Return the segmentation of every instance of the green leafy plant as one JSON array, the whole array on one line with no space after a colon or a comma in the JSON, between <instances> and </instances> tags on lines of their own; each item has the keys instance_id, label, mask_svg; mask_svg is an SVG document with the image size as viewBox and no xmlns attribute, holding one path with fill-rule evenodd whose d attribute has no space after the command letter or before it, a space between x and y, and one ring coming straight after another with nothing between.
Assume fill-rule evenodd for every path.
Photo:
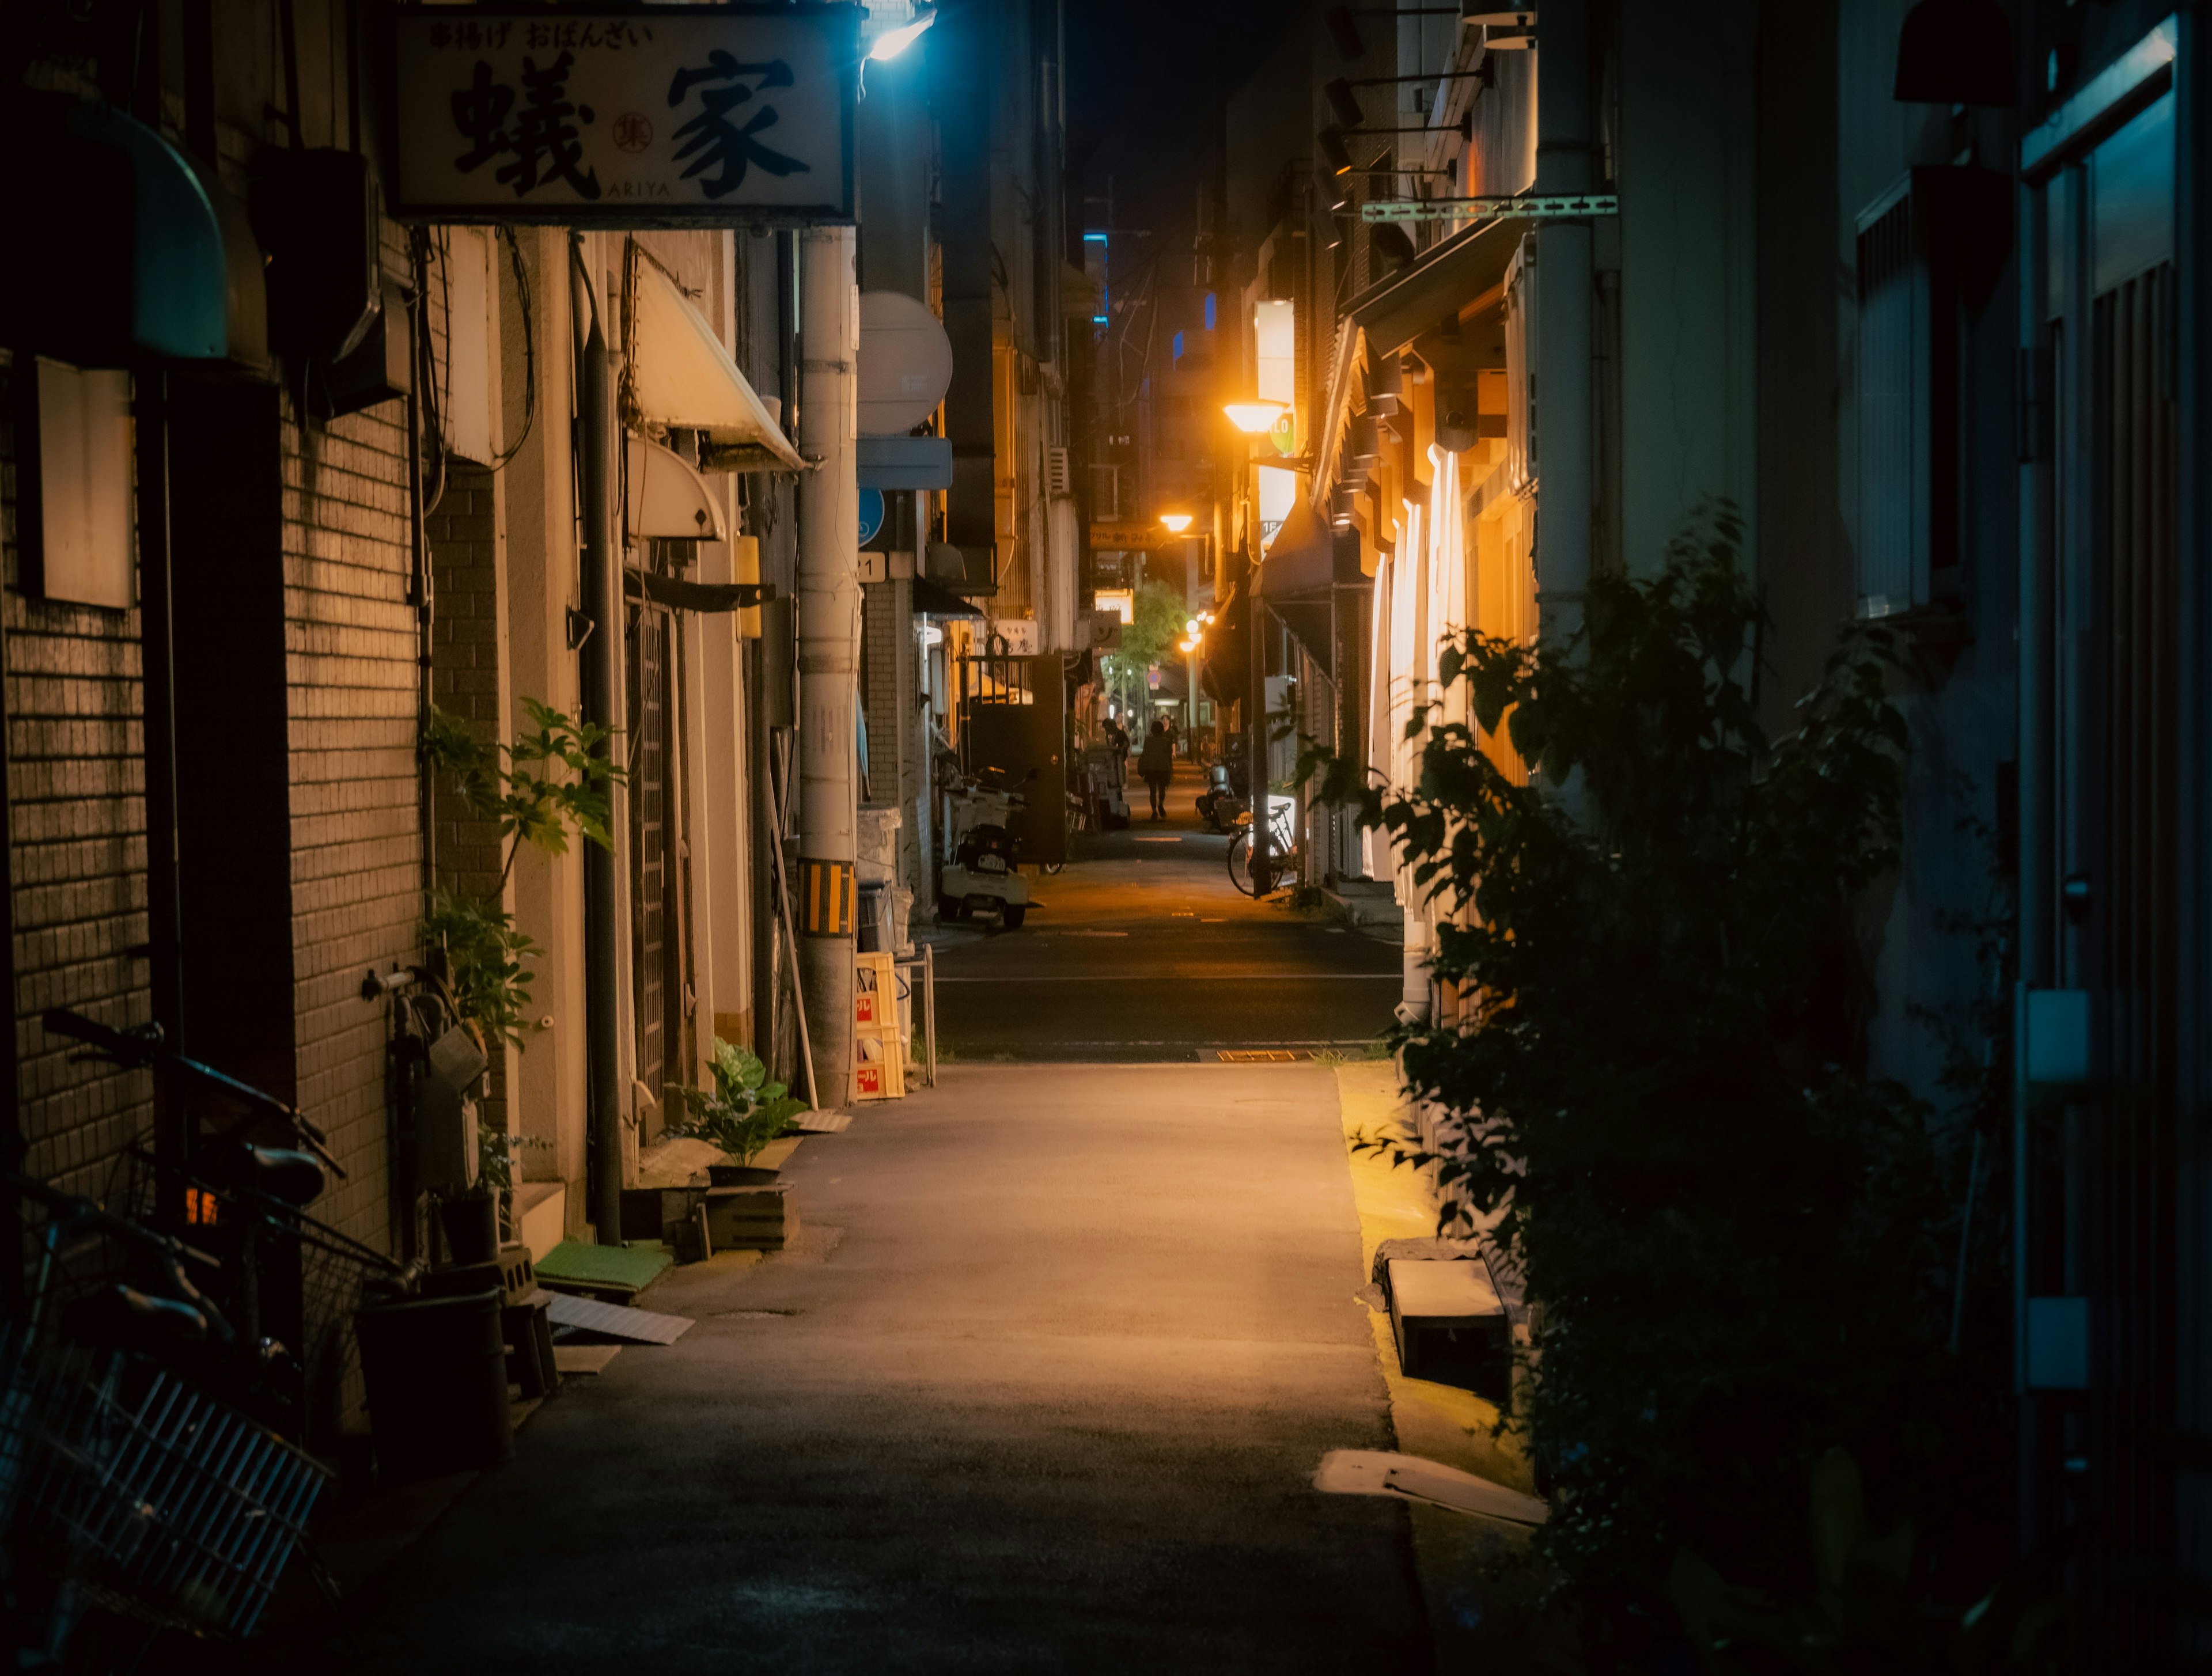
<instances>
[{"instance_id":1,"label":"green leafy plant","mask_svg":"<svg viewBox=\"0 0 2212 1676\"><path fill-rule=\"evenodd\" d=\"M497 1202L502 1238L514 1236L516 1218L514 1196L518 1155L525 1151L550 1149L552 1143L542 1138L485 1126L477 1131L477 1176L472 1194L493 1197Z\"/></svg>"},{"instance_id":2,"label":"green leafy plant","mask_svg":"<svg viewBox=\"0 0 2212 1676\"><path fill-rule=\"evenodd\" d=\"M538 943L514 927L511 916L495 898L488 900L457 890L434 891L424 926L426 939L444 950L456 1009L463 1019L477 1026L487 1043L501 1039L522 1046L527 1024L532 972L529 964L541 952Z\"/></svg>"},{"instance_id":3,"label":"green leafy plant","mask_svg":"<svg viewBox=\"0 0 2212 1676\"><path fill-rule=\"evenodd\" d=\"M571 828L600 847L611 848L609 787L625 778L610 755L611 732L595 724L580 723L533 697L520 701L536 726L507 743L483 740L461 719L433 707L421 747L427 760L447 778L474 815L496 821L501 837L509 847L499 881L501 890L525 842L550 854L566 853Z\"/></svg>"},{"instance_id":4,"label":"green leafy plant","mask_svg":"<svg viewBox=\"0 0 2212 1676\"><path fill-rule=\"evenodd\" d=\"M529 1151L550 1149L551 1143L542 1138L484 1126L478 1129L478 1185L502 1196L511 1193L515 1183L514 1167L518 1154Z\"/></svg>"},{"instance_id":5,"label":"green leafy plant","mask_svg":"<svg viewBox=\"0 0 2212 1676\"><path fill-rule=\"evenodd\" d=\"M807 1110L805 1102L789 1095L785 1084L769 1079L765 1065L748 1049L716 1039L714 1044L711 1089L671 1086L668 1094L690 1114L688 1123L670 1126L670 1134L697 1138L713 1145L740 1165L750 1165L769 1143L785 1134L792 1118Z\"/></svg>"},{"instance_id":6,"label":"green leafy plant","mask_svg":"<svg viewBox=\"0 0 2212 1676\"><path fill-rule=\"evenodd\" d=\"M419 747L425 760L450 783L475 817L495 822L506 853L497 884L485 896L448 888L434 892L424 926L425 941L443 951L457 1011L489 1042L503 1040L523 1047L530 1011L531 964L541 951L535 941L516 928L501 900L517 855L526 844L551 855L567 853L571 831L610 849L610 788L625 777L611 758L610 731L593 724L581 724L532 697L521 700L535 726L508 744L483 740L462 719L433 707Z\"/></svg>"},{"instance_id":7,"label":"green leafy plant","mask_svg":"<svg viewBox=\"0 0 2212 1676\"><path fill-rule=\"evenodd\" d=\"M1153 665L1182 655L1171 650L1182 635L1188 615L1182 592L1160 581L1146 581L1136 590L1132 622L1123 626L1120 647L1104 657L1108 687L1121 697L1125 713L1147 717L1152 708L1147 672Z\"/></svg>"},{"instance_id":8,"label":"green leafy plant","mask_svg":"<svg viewBox=\"0 0 2212 1676\"><path fill-rule=\"evenodd\" d=\"M1435 1150L1394 1137L1367 1143L1404 1162L1434 1167L1450 1225L1475 1223L1527 1279L1534 1339L1513 1413L1553 1503L1539 1544L1564 1581L1588 1600L1660 1600L1674 1553L1686 1549L1745 1587L1788 1594L1802 1583L1802 1503L1790 1491L1832 1447L1849 1448L1893 1503L1884 1515L1936 1533L1985 1437L1943 1344L1948 1288L1933 1232L1945 1213L1923 1106L1903 1088L1865 1075L1863 1035L1873 991L1852 916L1858 896L1895 861L1906 728L1885 694L1892 649L1878 628L1849 637L1783 738L1765 735L1749 686L1760 616L1738 560L1738 520L1719 507L1679 536L1650 579L1594 578L1573 644L1535 647L1469 633L1443 654L1443 683L1466 689L1468 722L1418 716L1419 778L1402 788L1359 784L1357 768L1309 750L1304 768L1390 832L1414 884L1443 908L1431 971L1471 999L1471 1013L1404 1026L1395 1035L1409 1092L1440 1114ZM1506 772L1482 748L1502 729L1533 776Z\"/></svg>"}]
</instances>

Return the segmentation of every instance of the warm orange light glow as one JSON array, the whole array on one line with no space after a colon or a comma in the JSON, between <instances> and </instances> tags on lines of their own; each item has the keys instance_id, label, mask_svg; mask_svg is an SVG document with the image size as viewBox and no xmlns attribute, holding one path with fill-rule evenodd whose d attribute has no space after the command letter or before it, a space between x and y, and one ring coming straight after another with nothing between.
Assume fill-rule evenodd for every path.
<instances>
[{"instance_id":1,"label":"warm orange light glow","mask_svg":"<svg viewBox=\"0 0 2212 1676\"><path fill-rule=\"evenodd\" d=\"M1186 513L1170 513L1160 515L1159 523L1172 533L1180 535L1188 529L1194 521L1193 515Z\"/></svg>"},{"instance_id":2,"label":"warm orange light glow","mask_svg":"<svg viewBox=\"0 0 2212 1676\"><path fill-rule=\"evenodd\" d=\"M1223 410L1237 429L1244 434L1257 435L1268 433L1286 410L1286 404L1270 400L1237 401L1225 404Z\"/></svg>"}]
</instances>

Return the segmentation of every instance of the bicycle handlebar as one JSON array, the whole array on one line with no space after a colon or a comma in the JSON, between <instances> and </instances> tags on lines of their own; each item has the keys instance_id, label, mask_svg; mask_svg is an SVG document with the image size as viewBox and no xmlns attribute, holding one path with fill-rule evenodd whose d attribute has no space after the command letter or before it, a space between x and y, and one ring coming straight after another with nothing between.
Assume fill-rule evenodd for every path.
<instances>
[{"instance_id":1,"label":"bicycle handlebar","mask_svg":"<svg viewBox=\"0 0 2212 1676\"><path fill-rule=\"evenodd\" d=\"M37 1178L9 1169L3 1177L11 1187L45 1205L58 1221L88 1224L143 1247L158 1257L176 1291L206 1319L210 1333L223 1344L233 1342L236 1334L218 1307L193 1284L184 1266L185 1258L219 1269L220 1260L177 1238L162 1234L109 1211L88 1198L64 1192Z\"/></svg>"},{"instance_id":2,"label":"bicycle handlebar","mask_svg":"<svg viewBox=\"0 0 2212 1676\"><path fill-rule=\"evenodd\" d=\"M166 1066L287 1124L296 1138L342 1179L348 1173L328 1150L325 1133L294 1106L260 1089L167 1048L158 1023L132 1031L119 1030L64 1008L49 1008L42 1015L42 1023L48 1031L88 1043L99 1056L132 1067Z\"/></svg>"}]
</instances>

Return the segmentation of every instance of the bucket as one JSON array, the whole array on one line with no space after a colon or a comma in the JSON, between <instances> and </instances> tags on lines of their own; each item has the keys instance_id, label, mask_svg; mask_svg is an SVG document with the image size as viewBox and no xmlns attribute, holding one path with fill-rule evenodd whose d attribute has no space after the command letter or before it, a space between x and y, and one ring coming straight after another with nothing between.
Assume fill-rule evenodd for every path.
<instances>
[{"instance_id":1,"label":"bucket","mask_svg":"<svg viewBox=\"0 0 2212 1676\"><path fill-rule=\"evenodd\" d=\"M513 1447L502 1322L503 1290L489 1290L455 1296L410 1300L362 1308L355 1317L380 1476L388 1483L485 1466L512 1457Z\"/></svg>"},{"instance_id":2,"label":"bucket","mask_svg":"<svg viewBox=\"0 0 2212 1676\"><path fill-rule=\"evenodd\" d=\"M458 1266L495 1261L500 1246L498 1198L488 1193L441 1199L436 1210L447 1248L449 1263Z\"/></svg>"}]
</instances>

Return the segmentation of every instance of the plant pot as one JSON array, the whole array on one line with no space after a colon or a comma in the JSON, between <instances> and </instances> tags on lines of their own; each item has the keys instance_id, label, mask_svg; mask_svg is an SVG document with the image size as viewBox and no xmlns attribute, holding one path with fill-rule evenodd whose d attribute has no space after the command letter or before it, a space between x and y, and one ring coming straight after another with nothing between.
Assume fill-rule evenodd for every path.
<instances>
[{"instance_id":1,"label":"plant pot","mask_svg":"<svg viewBox=\"0 0 2212 1676\"><path fill-rule=\"evenodd\" d=\"M716 1187L769 1185L776 1181L781 1176L777 1168L730 1164L708 1165L710 1185Z\"/></svg>"},{"instance_id":2,"label":"plant pot","mask_svg":"<svg viewBox=\"0 0 2212 1676\"><path fill-rule=\"evenodd\" d=\"M500 1244L497 1196L487 1193L466 1195L440 1199L437 1211L451 1264L496 1263Z\"/></svg>"}]
</instances>

